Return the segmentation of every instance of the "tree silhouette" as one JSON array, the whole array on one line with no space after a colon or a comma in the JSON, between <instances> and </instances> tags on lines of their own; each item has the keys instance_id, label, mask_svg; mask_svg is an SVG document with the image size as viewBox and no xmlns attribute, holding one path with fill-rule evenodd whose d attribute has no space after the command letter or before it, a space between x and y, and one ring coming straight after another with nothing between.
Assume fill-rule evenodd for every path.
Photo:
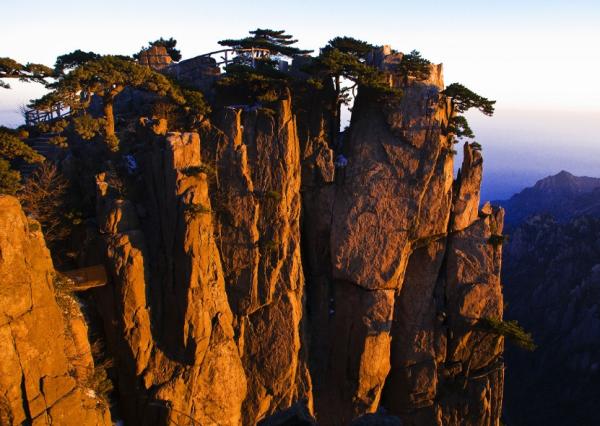
<instances>
[{"instance_id":1,"label":"tree silhouette","mask_svg":"<svg viewBox=\"0 0 600 426\"><path fill-rule=\"evenodd\" d=\"M93 52L85 52L79 49L70 53L58 56L54 67L54 70L57 75L63 74L67 71L69 71L92 60L97 60L102 56Z\"/></svg>"},{"instance_id":2,"label":"tree silhouette","mask_svg":"<svg viewBox=\"0 0 600 426\"><path fill-rule=\"evenodd\" d=\"M45 65L30 63L23 65L12 59L7 57L2 57L0 60L0 88L10 89L10 85L1 79L19 79L20 81L40 83L46 85L47 83L46 79L54 76L53 70Z\"/></svg>"},{"instance_id":3,"label":"tree silhouette","mask_svg":"<svg viewBox=\"0 0 600 426\"><path fill-rule=\"evenodd\" d=\"M451 106L449 114L447 133L453 135L456 139L467 138L473 139L475 136L468 123L467 119L462 114L471 109L476 108L485 115L492 116L494 112L496 101L488 99L477 94L459 83L451 83L442 93L446 96L451 99Z\"/></svg>"},{"instance_id":4,"label":"tree silhouette","mask_svg":"<svg viewBox=\"0 0 600 426\"><path fill-rule=\"evenodd\" d=\"M333 85L333 96L331 101L333 117L331 140L335 143L340 127L342 105L348 104L357 87L378 96L399 96L401 91L390 86L387 76L381 70L367 63L367 56L375 47L369 43L349 37L336 37L328 42L326 46L321 49L320 54L305 70L323 83L330 79ZM343 79L351 82L350 86L344 86Z\"/></svg>"},{"instance_id":5,"label":"tree silhouette","mask_svg":"<svg viewBox=\"0 0 600 426\"><path fill-rule=\"evenodd\" d=\"M0 130L0 194L15 194L19 188L20 176L19 172L11 168L10 162L16 159L21 159L29 163L34 163L41 162L45 159L23 141L28 136L25 134L20 135L17 131L2 127Z\"/></svg>"},{"instance_id":6,"label":"tree silhouette","mask_svg":"<svg viewBox=\"0 0 600 426\"><path fill-rule=\"evenodd\" d=\"M104 56L88 61L74 68L70 73L63 75L59 81L51 86L55 89L39 101L54 102L74 102L79 109L87 108L94 94L102 100L104 116L103 127L106 142L111 150L116 150L118 146L118 140L115 133L114 102L116 97L127 87L135 88L150 91L162 96L169 96L176 102L185 104L185 100L178 89L164 76L146 67L137 64L133 60L115 56ZM74 101L75 97L79 97L79 101Z\"/></svg>"},{"instance_id":7,"label":"tree silhouette","mask_svg":"<svg viewBox=\"0 0 600 426\"><path fill-rule=\"evenodd\" d=\"M290 57L308 54L312 52L311 50L305 50L292 46L298 42L292 35L285 34L285 30L257 29L249 32L251 36L239 39L226 39L218 42L220 45L230 47L234 49L265 49L269 51L270 55L280 55ZM249 58L245 54L241 57L247 62Z\"/></svg>"}]
</instances>

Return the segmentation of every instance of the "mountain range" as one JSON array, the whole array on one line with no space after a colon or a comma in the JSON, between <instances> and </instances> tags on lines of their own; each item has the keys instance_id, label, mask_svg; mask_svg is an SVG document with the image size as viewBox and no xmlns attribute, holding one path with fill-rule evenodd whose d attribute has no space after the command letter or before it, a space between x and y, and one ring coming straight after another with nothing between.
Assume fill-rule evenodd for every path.
<instances>
[{"instance_id":1,"label":"mountain range","mask_svg":"<svg viewBox=\"0 0 600 426\"><path fill-rule=\"evenodd\" d=\"M506 423L513 425L563 425L567 424L588 425L600 424L600 414L596 408L600 403L600 256L600 178L578 177L563 171L538 181L535 185L520 192L501 204L506 208L506 222L511 226L509 240L503 255L502 279L506 303L505 317L510 320L516 320L532 334L538 347L532 354L508 347L506 353L507 363L504 414Z\"/></svg>"}]
</instances>

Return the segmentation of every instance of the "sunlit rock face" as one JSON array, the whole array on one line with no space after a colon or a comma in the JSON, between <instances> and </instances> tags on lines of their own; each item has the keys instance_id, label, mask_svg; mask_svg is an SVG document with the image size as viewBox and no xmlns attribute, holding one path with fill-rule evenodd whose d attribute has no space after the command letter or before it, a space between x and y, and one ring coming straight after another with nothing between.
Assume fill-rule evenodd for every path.
<instances>
[{"instance_id":1,"label":"sunlit rock face","mask_svg":"<svg viewBox=\"0 0 600 426\"><path fill-rule=\"evenodd\" d=\"M314 97L286 92L267 107L238 105L217 109L196 133L167 133L160 121L142 123L136 130L136 171L130 176L127 191L116 191L110 173L96 175L96 256L107 266L109 284L93 291L109 351L114 359L119 412L128 424L161 425L191 423L229 425L316 423L326 425L362 424L455 425L496 425L499 421L503 386L502 339L476 328L479 318L501 318L500 247L490 243L490 237L502 234L503 211L488 206L478 209L483 164L480 152L467 143L464 147L465 157L458 179L453 176L454 146L447 132L450 109L445 97L441 65L432 65L428 81L406 79L393 72L401 54L383 51L377 59L392 85L403 90L401 99L388 104L359 91L342 147L331 148L331 113ZM349 162L343 172L334 164L337 153L343 152Z\"/></svg>"},{"instance_id":2,"label":"sunlit rock face","mask_svg":"<svg viewBox=\"0 0 600 426\"><path fill-rule=\"evenodd\" d=\"M0 196L0 311L0 424L5 425L15 424L108 425L112 424L108 406L96 394L88 379L95 369L87 334L87 328L78 304L71 296L56 294L54 287L55 273L49 251L46 247L39 223L26 218L17 199L9 196Z\"/></svg>"},{"instance_id":3,"label":"sunlit rock face","mask_svg":"<svg viewBox=\"0 0 600 426\"><path fill-rule=\"evenodd\" d=\"M479 317L502 317L502 297L499 279L500 249L488 243L490 235L502 232L503 211L490 209L479 215L479 189L482 171L481 155L467 144L461 175L457 181L453 179L452 144L444 134L449 112L448 105L440 93L443 87L442 66L432 66L430 79L422 82L404 80L391 73L390 82L404 90L400 103L385 106L368 98L357 98L344 148L348 161L345 179L304 190L306 255L307 303L311 339L310 358L317 420L323 424L346 424L364 413L373 413L382 408L400 418L407 424L497 424L501 410L503 375L501 338L474 331ZM383 68L394 61L395 54L380 59Z\"/></svg>"}]
</instances>

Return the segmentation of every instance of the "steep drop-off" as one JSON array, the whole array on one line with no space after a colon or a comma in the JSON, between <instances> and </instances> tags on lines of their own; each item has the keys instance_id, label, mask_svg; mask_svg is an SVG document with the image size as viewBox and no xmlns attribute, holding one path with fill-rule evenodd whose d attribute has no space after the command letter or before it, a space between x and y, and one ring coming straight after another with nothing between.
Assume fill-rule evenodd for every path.
<instances>
[{"instance_id":1,"label":"steep drop-off","mask_svg":"<svg viewBox=\"0 0 600 426\"><path fill-rule=\"evenodd\" d=\"M538 347L532 354L510 349L507 354L506 403L506 420L519 426L537 423L552 425L572 424L591 425L600 423L600 416L595 408L600 401L597 390L600 385L600 346L597 341L600 334L600 217L598 209L600 179L577 177L564 171L556 175L540 180L534 187L526 189L506 202L508 223L513 224L504 256L505 264L502 275L508 304L506 316L519 321L533 336ZM531 216L525 217L523 210Z\"/></svg>"}]
</instances>

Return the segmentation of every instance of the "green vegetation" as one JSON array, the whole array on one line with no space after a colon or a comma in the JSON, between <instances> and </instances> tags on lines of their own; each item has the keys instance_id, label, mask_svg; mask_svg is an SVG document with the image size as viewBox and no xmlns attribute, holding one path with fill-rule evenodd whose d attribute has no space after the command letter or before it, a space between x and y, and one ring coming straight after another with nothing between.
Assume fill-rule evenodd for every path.
<instances>
[{"instance_id":1,"label":"green vegetation","mask_svg":"<svg viewBox=\"0 0 600 426\"><path fill-rule=\"evenodd\" d=\"M102 56L93 52L85 52L79 49L70 53L62 55L57 57L55 64L54 69L56 75L62 75L69 71L90 61L100 59Z\"/></svg>"},{"instance_id":2,"label":"green vegetation","mask_svg":"<svg viewBox=\"0 0 600 426\"><path fill-rule=\"evenodd\" d=\"M464 116L460 115L455 116L450 118L448 126L448 133L453 134L455 138L460 139L467 138L471 139L475 137L473 132L469 125L467 120Z\"/></svg>"},{"instance_id":3,"label":"green vegetation","mask_svg":"<svg viewBox=\"0 0 600 426\"><path fill-rule=\"evenodd\" d=\"M11 167L11 160L21 159L28 163L40 163L45 159L25 143L22 139L24 135L19 135L18 131L0 127L0 194L6 194L13 195L20 189L20 173Z\"/></svg>"},{"instance_id":4,"label":"green vegetation","mask_svg":"<svg viewBox=\"0 0 600 426\"><path fill-rule=\"evenodd\" d=\"M304 55L313 52L309 50L303 50L293 46L299 40L295 40L292 35L285 34L285 30L259 29L261 28L249 32L252 36L238 39L226 39L218 42L220 45L237 49L265 49L269 51L270 55L279 55L291 57L298 55ZM250 65L252 58L241 54L241 60L245 61L245 65Z\"/></svg>"},{"instance_id":5,"label":"green vegetation","mask_svg":"<svg viewBox=\"0 0 600 426\"><path fill-rule=\"evenodd\" d=\"M83 115L77 116L72 119L73 127L75 131L82 139L86 140L90 140L100 133L105 124L105 119L101 118L94 118L90 115L85 113Z\"/></svg>"},{"instance_id":6,"label":"green vegetation","mask_svg":"<svg viewBox=\"0 0 600 426\"><path fill-rule=\"evenodd\" d=\"M216 173L215 169L210 166L211 165L205 164L204 163L198 166L191 166L184 169L181 171L187 176L196 176L200 174L201 173L203 173L210 177L210 176L214 176Z\"/></svg>"},{"instance_id":7,"label":"green vegetation","mask_svg":"<svg viewBox=\"0 0 600 426\"><path fill-rule=\"evenodd\" d=\"M62 77L53 85L54 91L42 98L46 102L39 102L33 105L39 108L48 103L61 103L76 109L86 109L90 104L92 95L98 96L102 101L104 115L102 125L103 132L107 146L113 151L117 151L119 142L115 130L114 103L116 97L127 87L150 91L161 96L168 96L176 102L181 104L185 103L185 99L166 77L152 70L148 67L142 66L128 59L121 57L109 55L84 62ZM72 102L76 97L80 97L78 101ZM91 135L86 131L86 135Z\"/></svg>"},{"instance_id":8,"label":"green vegetation","mask_svg":"<svg viewBox=\"0 0 600 426\"><path fill-rule=\"evenodd\" d=\"M464 138L473 139L475 136L466 119L462 114L471 109L476 108L485 115L492 116L494 112L496 101L490 100L477 94L459 83L454 83L446 87L442 93L446 96L451 99L451 110L449 116L449 120L447 133L453 135L455 142Z\"/></svg>"},{"instance_id":9,"label":"green vegetation","mask_svg":"<svg viewBox=\"0 0 600 426\"><path fill-rule=\"evenodd\" d=\"M47 83L46 79L54 76L54 71L50 68L44 65L29 63L23 65L12 59L7 57L0 57L0 88L10 89L10 85L2 80L5 79L19 79L20 81L40 83L46 85Z\"/></svg>"},{"instance_id":10,"label":"green vegetation","mask_svg":"<svg viewBox=\"0 0 600 426\"><path fill-rule=\"evenodd\" d=\"M291 77L287 74L276 69L276 63L273 57L281 56L290 57L307 54L312 51L304 50L291 46L298 42L291 35L285 34L285 30L256 29L250 32L251 36L239 39L229 39L218 41L223 46L241 50L262 49L268 51L265 56L251 51L239 53L234 62L226 67L226 75L217 82L217 89L225 104L234 103L252 104L257 102L269 103L285 97L291 82Z\"/></svg>"},{"instance_id":11,"label":"green vegetation","mask_svg":"<svg viewBox=\"0 0 600 426\"><path fill-rule=\"evenodd\" d=\"M537 347L535 344L531 334L526 332L518 323L516 320L505 321L492 318L481 318L478 323L479 328L494 334L504 337L516 345L528 351L534 351Z\"/></svg>"},{"instance_id":12,"label":"green vegetation","mask_svg":"<svg viewBox=\"0 0 600 426\"><path fill-rule=\"evenodd\" d=\"M476 151L481 151L482 149L482 145L477 142L472 142L470 145L471 149L472 149Z\"/></svg>"},{"instance_id":13,"label":"green vegetation","mask_svg":"<svg viewBox=\"0 0 600 426\"><path fill-rule=\"evenodd\" d=\"M366 42L349 37L337 37L329 41L321 51L320 55L304 68L312 77L310 81L318 88L326 88L333 84L333 91L329 101L329 108L333 114L332 133L331 137L334 142L340 130L341 124L341 109L343 105L348 105L359 87L367 94L371 94L380 98L398 98L401 94L401 90L390 87L387 76L377 68L367 63L367 54L373 50L374 46ZM350 85L345 85L344 81L349 81Z\"/></svg>"},{"instance_id":14,"label":"green vegetation","mask_svg":"<svg viewBox=\"0 0 600 426\"><path fill-rule=\"evenodd\" d=\"M430 76L431 68L430 69L431 62L421 56L420 51L414 50L407 54L404 55L399 65L398 70L404 77L406 82L409 78L413 78L419 81L427 80Z\"/></svg>"},{"instance_id":15,"label":"green vegetation","mask_svg":"<svg viewBox=\"0 0 600 426\"><path fill-rule=\"evenodd\" d=\"M453 83L444 90L444 94L448 97L452 99L453 110L459 113L463 113L473 108L476 108L484 114L490 116L494 114L494 105L496 101L489 100L475 93L459 83Z\"/></svg>"},{"instance_id":16,"label":"green vegetation","mask_svg":"<svg viewBox=\"0 0 600 426\"><path fill-rule=\"evenodd\" d=\"M243 64L232 64L226 67L226 75L217 81L217 90L222 100L225 104L232 103L240 103L250 105L256 102L261 102L270 103L282 98L286 95L290 84L290 77L284 73L277 70L268 62L261 61L254 67Z\"/></svg>"},{"instance_id":17,"label":"green vegetation","mask_svg":"<svg viewBox=\"0 0 600 426\"><path fill-rule=\"evenodd\" d=\"M277 191L272 190L265 192L265 197L273 200L277 202L281 201L282 197L281 193Z\"/></svg>"},{"instance_id":18,"label":"green vegetation","mask_svg":"<svg viewBox=\"0 0 600 426\"><path fill-rule=\"evenodd\" d=\"M488 243L494 246L494 247L498 247L502 245L504 242L508 240L508 236L504 235L492 234L488 240Z\"/></svg>"}]
</instances>

